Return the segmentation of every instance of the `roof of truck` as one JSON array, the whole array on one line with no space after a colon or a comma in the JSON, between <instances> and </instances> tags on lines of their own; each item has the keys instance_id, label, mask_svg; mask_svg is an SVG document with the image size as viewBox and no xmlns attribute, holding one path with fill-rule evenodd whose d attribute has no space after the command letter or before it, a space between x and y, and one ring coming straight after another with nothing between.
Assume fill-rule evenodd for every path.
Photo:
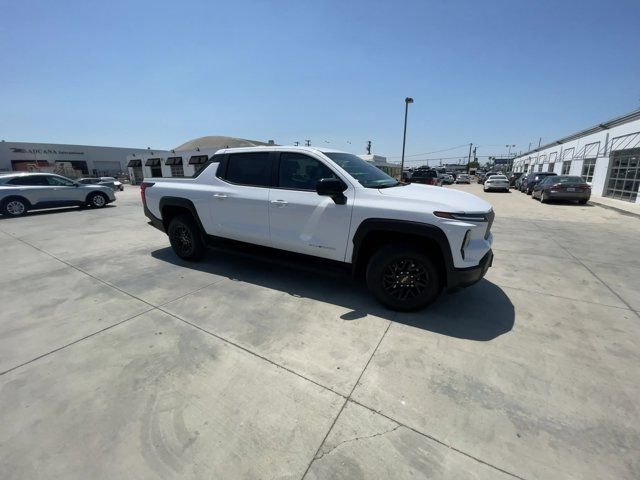
<instances>
[{"instance_id":1,"label":"roof of truck","mask_svg":"<svg viewBox=\"0 0 640 480\"><path fill-rule=\"evenodd\" d=\"M220 149L215 153L227 153L247 151L255 152L256 151L304 151L309 152L332 153L349 153L339 150L321 147L293 146L279 145L281 146L258 146L250 147L228 148Z\"/></svg>"}]
</instances>

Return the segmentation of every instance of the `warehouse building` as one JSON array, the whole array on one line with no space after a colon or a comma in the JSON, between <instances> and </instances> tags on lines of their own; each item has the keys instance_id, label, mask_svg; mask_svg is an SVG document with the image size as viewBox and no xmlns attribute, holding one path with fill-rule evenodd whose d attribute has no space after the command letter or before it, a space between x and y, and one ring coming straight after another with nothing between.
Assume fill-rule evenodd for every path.
<instances>
[{"instance_id":1,"label":"warehouse building","mask_svg":"<svg viewBox=\"0 0 640 480\"><path fill-rule=\"evenodd\" d=\"M553 172L560 174L582 176L592 187L592 196L601 196L640 204L640 109L626 115L608 121L552 142L515 157L513 161L513 170L517 172Z\"/></svg>"},{"instance_id":2,"label":"warehouse building","mask_svg":"<svg viewBox=\"0 0 640 480\"><path fill-rule=\"evenodd\" d=\"M127 167L132 184L139 184L143 178L158 177L189 177L219 149L229 148L275 145L273 141L264 142L225 136L205 136L187 142L171 150L148 150L140 152L133 152L127 156Z\"/></svg>"},{"instance_id":3,"label":"warehouse building","mask_svg":"<svg viewBox=\"0 0 640 480\"><path fill-rule=\"evenodd\" d=\"M129 176L133 184L139 184L144 178L173 177L189 177L217 151L221 149L260 146L273 146L277 144L272 140L265 142L225 136L206 136L189 141L171 150L148 150L132 153L127 156L127 165ZM400 175L400 165L387 162L385 157L374 155L360 155L361 158L393 176Z\"/></svg>"},{"instance_id":4,"label":"warehouse building","mask_svg":"<svg viewBox=\"0 0 640 480\"><path fill-rule=\"evenodd\" d=\"M81 176L117 176L127 172L127 156L132 153L142 154L146 149L138 149L80 145L0 141L0 172L15 171L25 171L36 170L53 172L58 164L65 163L69 165Z\"/></svg>"}]
</instances>

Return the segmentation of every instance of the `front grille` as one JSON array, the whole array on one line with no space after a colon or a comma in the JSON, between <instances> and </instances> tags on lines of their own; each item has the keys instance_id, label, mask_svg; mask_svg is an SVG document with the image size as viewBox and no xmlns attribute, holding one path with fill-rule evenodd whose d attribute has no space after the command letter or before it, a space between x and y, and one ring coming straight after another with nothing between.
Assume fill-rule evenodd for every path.
<instances>
[{"instance_id":1,"label":"front grille","mask_svg":"<svg viewBox=\"0 0 640 480\"><path fill-rule=\"evenodd\" d=\"M490 210L490 211L487 215L488 222L487 227L484 238L486 240L489 238L490 232L495 216L494 210Z\"/></svg>"}]
</instances>

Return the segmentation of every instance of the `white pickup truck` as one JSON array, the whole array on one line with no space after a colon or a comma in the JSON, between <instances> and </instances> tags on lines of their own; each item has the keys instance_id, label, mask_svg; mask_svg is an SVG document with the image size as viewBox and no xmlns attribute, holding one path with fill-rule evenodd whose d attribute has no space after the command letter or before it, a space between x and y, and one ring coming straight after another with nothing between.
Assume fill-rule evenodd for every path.
<instances>
[{"instance_id":1,"label":"white pickup truck","mask_svg":"<svg viewBox=\"0 0 640 480\"><path fill-rule=\"evenodd\" d=\"M395 310L417 310L434 301L440 293L473 284L484 276L493 259L491 227L494 215L491 205L472 194L433 186L400 183L372 165L352 154L327 149L279 146L225 149L217 151L193 178L176 179L146 178L140 187L145 213L152 225L167 233L175 254L186 261L202 258L208 243L220 237L349 264L354 275L365 278L368 288L381 303Z\"/></svg>"}]
</instances>

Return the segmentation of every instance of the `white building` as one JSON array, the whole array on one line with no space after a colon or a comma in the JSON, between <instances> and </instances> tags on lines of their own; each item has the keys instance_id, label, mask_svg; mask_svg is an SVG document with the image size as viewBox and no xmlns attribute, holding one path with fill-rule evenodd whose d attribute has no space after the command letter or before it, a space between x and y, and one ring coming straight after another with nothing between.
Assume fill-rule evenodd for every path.
<instances>
[{"instance_id":1,"label":"white building","mask_svg":"<svg viewBox=\"0 0 640 480\"><path fill-rule=\"evenodd\" d=\"M86 176L115 176L123 172L127 172L127 156L132 153L142 154L146 150L140 149L61 144L0 141L0 171L27 171L35 169L46 171L53 171L57 163L65 162L71 164L74 169Z\"/></svg>"},{"instance_id":2,"label":"white building","mask_svg":"<svg viewBox=\"0 0 640 480\"><path fill-rule=\"evenodd\" d=\"M145 150L127 155L127 167L132 183L137 184L141 182L143 178L162 177L185 177L192 176L201 164L205 163L218 149L228 148L275 145L273 141L264 142L225 136L208 136L192 140L171 150ZM387 162L385 157L377 155L360 155L361 158L393 176L400 175L400 165Z\"/></svg>"},{"instance_id":3,"label":"white building","mask_svg":"<svg viewBox=\"0 0 640 480\"><path fill-rule=\"evenodd\" d=\"M256 146L275 145L274 141L265 142L222 136L208 136L198 138L185 143L171 150L148 150L140 152L134 152L127 156L127 167L132 183L137 184L141 182L144 177L188 177L193 175L199 166L206 162L216 151L223 148L246 147Z\"/></svg>"},{"instance_id":4,"label":"white building","mask_svg":"<svg viewBox=\"0 0 640 480\"><path fill-rule=\"evenodd\" d=\"M378 155L369 154L367 155L359 155L359 157L368 162L374 165L389 175L393 177L400 177L400 164L392 163L387 162L386 157Z\"/></svg>"},{"instance_id":5,"label":"white building","mask_svg":"<svg viewBox=\"0 0 640 480\"><path fill-rule=\"evenodd\" d=\"M581 176L592 186L592 196L603 196L631 202L640 203L640 109L630 113L560 139L515 157L513 161L513 169L517 172L544 172L551 171L561 174Z\"/></svg>"}]
</instances>

